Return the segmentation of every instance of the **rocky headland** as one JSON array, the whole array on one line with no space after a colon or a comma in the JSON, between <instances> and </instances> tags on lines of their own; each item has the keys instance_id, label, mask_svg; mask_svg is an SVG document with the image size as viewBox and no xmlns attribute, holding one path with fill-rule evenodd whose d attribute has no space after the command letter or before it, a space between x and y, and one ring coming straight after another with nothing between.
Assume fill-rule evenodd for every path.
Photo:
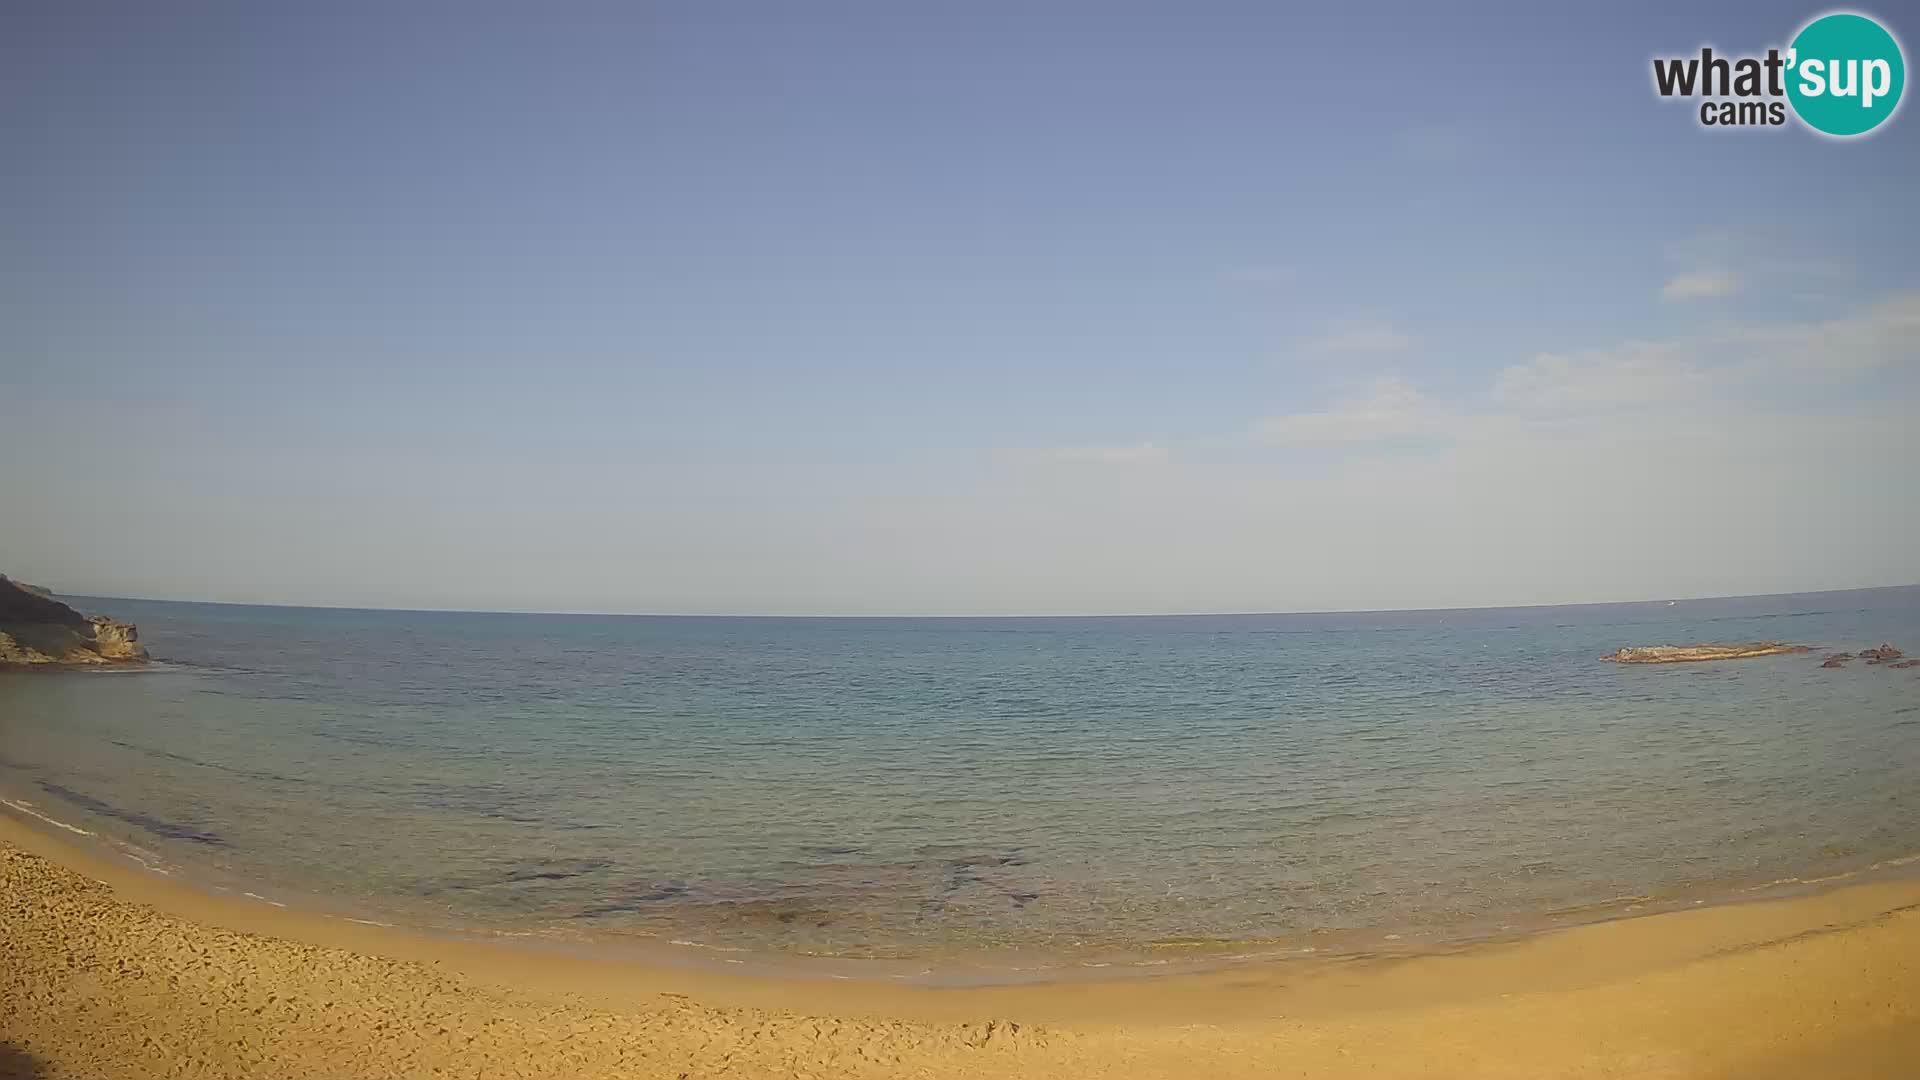
<instances>
[{"instance_id":1,"label":"rocky headland","mask_svg":"<svg viewBox=\"0 0 1920 1080\"><path fill-rule=\"evenodd\" d=\"M0 576L0 667L51 666L83 666L142 662L148 658L134 626L103 616L86 616L40 589Z\"/></svg>"}]
</instances>

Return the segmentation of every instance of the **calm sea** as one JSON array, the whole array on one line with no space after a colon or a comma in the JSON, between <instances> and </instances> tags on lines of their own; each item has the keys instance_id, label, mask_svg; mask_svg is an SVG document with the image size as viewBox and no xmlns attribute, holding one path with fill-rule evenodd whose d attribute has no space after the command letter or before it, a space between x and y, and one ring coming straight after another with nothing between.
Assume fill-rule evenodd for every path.
<instances>
[{"instance_id":1,"label":"calm sea","mask_svg":"<svg viewBox=\"0 0 1920 1080\"><path fill-rule=\"evenodd\" d=\"M1354 614L1022 619L762 619L381 612L78 599L75 606L135 621L160 664L141 672L0 675L0 794L163 869L266 898L318 898L369 918L591 941L680 942L687 948L996 965L1141 963L1212 952L1298 951L1452 940L1609 912L1743 895L1770 884L1858 873L1920 851L1920 669L1820 668L1817 654L1700 665L1618 666L1597 659L1621 645L1779 638L1852 651L1888 640L1920 653L1920 588L1672 603Z\"/></svg>"}]
</instances>

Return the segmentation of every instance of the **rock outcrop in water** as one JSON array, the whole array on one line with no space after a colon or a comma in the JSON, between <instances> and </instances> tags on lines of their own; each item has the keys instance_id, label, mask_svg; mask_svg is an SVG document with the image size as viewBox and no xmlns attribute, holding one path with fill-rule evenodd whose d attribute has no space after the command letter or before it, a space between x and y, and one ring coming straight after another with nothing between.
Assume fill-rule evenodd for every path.
<instances>
[{"instance_id":1,"label":"rock outcrop in water","mask_svg":"<svg viewBox=\"0 0 1920 1080\"><path fill-rule=\"evenodd\" d=\"M75 666L146 661L146 649L138 643L136 627L104 616L85 616L38 588L17 583L0 574L0 666L54 665Z\"/></svg>"},{"instance_id":2,"label":"rock outcrop in water","mask_svg":"<svg viewBox=\"0 0 1920 1080\"><path fill-rule=\"evenodd\" d=\"M1812 650L1809 646L1775 642L1750 642L1734 644L1710 644L1668 645L1622 648L1612 654L1600 658L1608 662L1650 664L1725 660L1808 652Z\"/></svg>"},{"instance_id":3,"label":"rock outcrop in water","mask_svg":"<svg viewBox=\"0 0 1920 1080\"><path fill-rule=\"evenodd\" d=\"M1600 658L1605 661L1628 664L1654 664L1738 659L1814 651L1811 646L1773 642L1752 642L1735 644L1668 645L1624 648ZM1889 643L1857 653L1843 652L1830 653L1823 658L1818 667L1832 669L1844 668L1857 658L1870 666L1904 669L1920 666L1920 660L1906 660L1902 650Z\"/></svg>"}]
</instances>

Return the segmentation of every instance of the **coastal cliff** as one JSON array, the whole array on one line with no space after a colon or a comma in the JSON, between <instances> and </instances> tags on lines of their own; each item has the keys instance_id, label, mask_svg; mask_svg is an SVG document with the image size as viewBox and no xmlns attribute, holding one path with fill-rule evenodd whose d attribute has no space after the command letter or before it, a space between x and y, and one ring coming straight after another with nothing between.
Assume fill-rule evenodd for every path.
<instances>
[{"instance_id":1,"label":"coastal cliff","mask_svg":"<svg viewBox=\"0 0 1920 1080\"><path fill-rule=\"evenodd\" d=\"M139 644L135 626L103 616L87 617L43 591L0 575L0 667L38 665L76 666L146 661L146 649Z\"/></svg>"}]
</instances>

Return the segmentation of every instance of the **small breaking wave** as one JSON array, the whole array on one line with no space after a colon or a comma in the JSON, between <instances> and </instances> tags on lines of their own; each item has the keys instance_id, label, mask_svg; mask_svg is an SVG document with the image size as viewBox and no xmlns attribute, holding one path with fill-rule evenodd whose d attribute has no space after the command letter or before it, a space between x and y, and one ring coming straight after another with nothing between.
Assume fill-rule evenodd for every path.
<instances>
[{"instance_id":1,"label":"small breaking wave","mask_svg":"<svg viewBox=\"0 0 1920 1080\"><path fill-rule=\"evenodd\" d=\"M0 798L0 803L16 811L30 816L69 832L84 836L92 836L97 835L92 832L43 814L32 808L32 804L21 801Z\"/></svg>"}]
</instances>

